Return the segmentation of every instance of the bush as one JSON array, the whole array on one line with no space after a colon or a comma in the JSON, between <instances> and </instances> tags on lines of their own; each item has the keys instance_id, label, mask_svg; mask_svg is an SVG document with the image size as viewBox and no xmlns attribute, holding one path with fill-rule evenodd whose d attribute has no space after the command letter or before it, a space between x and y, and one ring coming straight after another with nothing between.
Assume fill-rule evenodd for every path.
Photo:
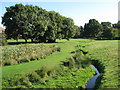
<instances>
[{"instance_id":1,"label":"bush","mask_svg":"<svg viewBox=\"0 0 120 90\"><path fill-rule=\"evenodd\" d=\"M76 47L79 49L76 50L71 52L71 53L75 53L75 55L67 59L68 60L64 62L64 66L68 66L70 68L80 68L80 67L84 68L89 66L90 64L90 59L85 55L89 52L85 49L85 46L81 46L77 45Z\"/></svg>"},{"instance_id":2,"label":"bush","mask_svg":"<svg viewBox=\"0 0 120 90\"><path fill-rule=\"evenodd\" d=\"M1 65L10 65L22 63L31 61L40 59L44 58L49 55L53 53L53 52L57 52L60 51L60 48L56 46L48 46L36 44L37 45L22 45L7 47L3 47L2 50L2 60Z\"/></svg>"},{"instance_id":3,"label":"bush","mask_svg":"<svg viewBox=\"0 0 120 90\"><path fill-rule=\"evenodd\" d=\"M6 35L2 33L0 33L0 46L4 46L7 45Z\"/></svg>"}]
</instances>

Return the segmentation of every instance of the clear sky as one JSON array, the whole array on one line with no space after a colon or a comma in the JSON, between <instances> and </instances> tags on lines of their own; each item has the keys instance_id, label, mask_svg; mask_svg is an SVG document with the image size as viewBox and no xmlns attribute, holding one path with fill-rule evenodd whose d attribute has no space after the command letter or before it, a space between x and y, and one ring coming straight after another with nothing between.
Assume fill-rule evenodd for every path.
<instances>
[{"instance_id":1,"label":"clear sky","mask_svg":"<svg viewBox=\"0 0 120 90\"><path fill-rule=\"evenodd\" d=\"M108 21L113 22L111 23L116 23L118 20L118 4L119 0L43 0L45 1L41 0L1 0L0 3L0 22L2 21L1 16L3 16L6 11L5 7L7 7L17 4L21 3L25 5L27 4L36 5L45 9L48 11L54 10L55 11L60 13L61 15L72 18L74 21L76 25L81 26L79 25L85 26L83 25L89 21L89 19L93 19L93 18L99 21L99 22ZM1 24L0 24L1 27L3 25Z\"/></svg>"}]
</instances>

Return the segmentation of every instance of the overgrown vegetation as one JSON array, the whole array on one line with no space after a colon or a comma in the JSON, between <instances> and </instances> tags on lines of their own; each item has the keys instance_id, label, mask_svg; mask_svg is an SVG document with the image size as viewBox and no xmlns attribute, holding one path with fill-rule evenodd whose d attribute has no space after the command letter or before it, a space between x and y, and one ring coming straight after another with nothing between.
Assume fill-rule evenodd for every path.
<instances>
[{"instance_id":1,"label":"overgrown vegetation","mask_svg":"<svg viewBox=\"0 0 120 90\"><path fill-rule=\"evenodd\" d=\"M0 33L0 46L4 46L7 45L7 41L6 36L4 33Z\"/></svg>"},{"instance_id":2,"label":"overgrown vegetation","mask_svg":"<svg viewBox=\"0 0 120 90\"><path fill-rule=\"evenodd\" d=\"M70 69L67 67L61 67L61 68L54 70L48 70L45 68L40 69L42 70L38 70L29 74L25 75L18 75L13 78L15 79L11 78L8 80L7 80L3 78L3 88L85 88L85 85L88 80L95 74L95 72L93 68L89 67L82 69L83 68L79 69Z\"/></svg>"},{"instance_id":3,"label":"overgrown vegetation","mask_svg":"<svg viewBox=\"0 0 120 90\"><path fill-rule=\"evenodd\" d=\"M3 47L0 47L2 50L2 62L0 62L0 65L4 65L2 66L9 65L18 64L28 62L35 60L40 60L38 59L44 58L49 55L53 53L54 52L58 52L60 51L60 47L54 46L56 45L48 46L37 44L29 45L25 44L27 45L23 45L11 46L10 47L6 46L2 48Z\"/></svg>"},{"instance_id":4,"label":"overgrown vegetation","mask_svg":"<svg viewBox=\"0 0 120 90\"><path fill-rule=\"evenodd\" d=\"M118 78L119 69L118 58L119 60L118 53L118 41L116 40L96 40L78 39L71 39L70 41L62 40L57 43L51 43L53 44L47 43L47 45L56 45L62 48L60 53L57 53L49 57L48 57L43 61L42 59L42 62L36 62L20 65L22 66L16 65L12 65L9 67L7 66L3 67L3 79L4 77L3 83L5 88L13 86L14 87L16 80L19 82L16 87L18 88L19 87L23 88L27 86L27 87L40 88L40 87L45 88L49 87L53 88L64 87L75 87L75 85L79 87L84 87L85 84L88 79L84 79L89 76L90 73L91 71L91 75L93 75L92 71L89 69L87 73L86 70L86 66L83 65L83 66L78 67L76 62L75 64L75 59L77 62L76 58L74 58L75 55L69 53L83 52L77 56L85 57L83 58L88 57L91 61L92 59L93 64L97 67L101 74L97 80L96 87L100 89L103 88L117 88L120 86L118 82L119 76ZM59 64L62 64L60 62L70 55L74 55L73 56L69 58L71 59L63 62L67 62L71 63L67 65L67 67L62 68L58 68L59 70L57 71L55 70ZM22 83L23 81L18 81L20 80L15 77L21 78L17 75L23 76L21 75L26 76L27 79L21 79L26 81L23 82L27 83L28 84L21 85L20 82ZM33 74L36 78L35 77L35 82L33 77L33 79L27 78L29 77L25 75L30 75ZM36 74L37 69L40 72L42 73L37 75ZM72 78L75 76L70 73L72 72L74 72L76 76L76 78ZM63 73L60 70L66 71L67 72L68 70L68 73ZM39 75L43 76L42 77L42 79L37 77ZM42 84L34 83L36 82L39 82L39 79ZM58 71L60 71L62 74L58 74L57 75ZM36 71L35 69L33 70L30 68L36 68ZM31 84L26 82L34 82ZM79 86L77 83L77 82L81 83ZM74 62L74 64L75 65L71 64ZM75 47L76 45L76 49L75 51ZM52 65L49 64L53 63L52 64ZM41 67L42 65L42 68L39 68ZM76 68L80 68L78 69L76 69ZM16 70L17 68L18 70L18 71ZM88 76L86 76L84 75L88 75ZM88 77L91 78L91 77L92 76ZM83 73L82 71L83 69ZM13 79L13 83L12 81ZM9 82L10 80L10 84Z\"/></svg>"},{"instance_id":5,"label":"overgrown vegetation","mask_svg":"<svg viewBox=\"0 0 120 90\"><path fill-rule=\"evenodd\" d=\"M64 65L69 67L70 68L78 68L78 69L82 67L83 68L90 66L91 62L89 58L86 56L87 52L83 47L85 46L83 46L77 45L76 48L77 46L77 50L71 52L71 53L75 53L75 55L69 58L68 58L66 62L64 62Z\"/></svg>"},{"instance_id":6,"label":"overgrown vegetation","mask_svg":"<svg viewBox=\"0 0 120 90\"><path fill-rule=\"evenodd\" d=\"M77 50L74 56L70 58L67 59L67 61L63 62L63 65L58 66L55 68L54 69L50 69L45 66L44 66L40 69L30 73L23 75L17 75L13 78L15 79L11 78L7 79L3 78L3 88L34 88L81 88L79 89L85 88L85 86L88 80L95 74L95 70L91 67L90 67L88 62L90 62L83 53L79 50ZM68 64L65 64L66 63Z\"/></svg>"}]
</instances>

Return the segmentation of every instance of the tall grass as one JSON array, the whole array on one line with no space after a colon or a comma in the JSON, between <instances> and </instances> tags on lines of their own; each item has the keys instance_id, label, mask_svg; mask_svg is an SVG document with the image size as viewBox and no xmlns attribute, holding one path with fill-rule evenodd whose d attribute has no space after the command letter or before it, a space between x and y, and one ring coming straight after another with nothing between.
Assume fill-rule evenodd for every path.
<instances>
[{"instance_id":1,"label":"tall grass","mask_svg":"<svg viewBox=\"0 0 120 90\"><path fill-rule=\"evenodd\" d=\"M21 74L14 76L14 80L13 81L13 77L9 79L3 78L3 88L34 88L78 88L82 89L86 87L85 86L88 80L95 74L95 70L91 67L89 65L89 59L83 54L82 49L78 49L77 51L76 49L74 56L70 56L72 57L66 59L66 61L64 61L62 65L57 66L54 68L47 68L47 66L43 66L43 67L39 69L29 73L22 75L24 74Z\"/></svg>"},{"instance_id":2,"label":"tall grass","mask_svg":"<svg viewBox=\"0 0 120 90\"><path fill-rule=\"evenodd\" d=\"M0 65L5 65L3 66L7 65L20 64L20 63L29 62L34 60L38 60L44 58L49 55L53 53L54 52L60 51L60 48L54 45L50 46L41 45L37 44L29 45L25 44L27 45L20 45L8 47L3 47L2 50L2 62L0 62Z\"/></svg>"},{"instance_id":3,"label":"tall grass","mask_svg":"<svg viewBox=\"0 0 120 90\"><path fill-rule=\"evenodd\" d=\"M80 48L85 46L79 46L81 45L78 46L77 44L77 47L78 49L74 51L71 52L76 54L75 55L68 58L67 57L67 61L63 63L65 64L64 65L69 67L70 68L79 68L77 69L81 68L84 68L89 66L91 62L89 58L86 56L86 52L87 52L84 48Z\"/></svg>"},{"instance_id":4,"label":"tall grass","mask_svg":"<svg viewBox=\"0 0 120 90\"><path fill-rule=\"evenodd\" d=\"M86 87L85 86L88 80L95 74L95 70L91 67L89 67L78 69L73 68L69 69L69 67L61 66L59 66L53 69L49 69L45 66L43 67L42 68L30 73L26 74L25 75L21 74L14 76L14 78L10 78L10 79L3 78L2 85L3 83L3 88L63 88L61 89L68 88L78 88L82 89Z\"/></svg>"}]
</instances>

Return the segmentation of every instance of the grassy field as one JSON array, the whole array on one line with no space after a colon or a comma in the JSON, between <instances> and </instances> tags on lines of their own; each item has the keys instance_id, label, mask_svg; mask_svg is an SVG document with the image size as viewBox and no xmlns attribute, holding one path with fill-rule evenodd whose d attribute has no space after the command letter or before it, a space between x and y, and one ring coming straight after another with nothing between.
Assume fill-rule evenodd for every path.
<instances>
[{"instance_id":1,"label":"grassy field","mask_svg":"<svg viewBox=\"0 0 120 90\"><path fill-rule=\"evenodd\" d=\"M3 78L9 78L13 77L18 74L26 74L32 72L41 68L44 66L49 69L56 68L61 64L62 64L62 61L65 61L67 57L72 56L74 55L70 53L76 49L75 46L78 45L84 45L85 47L88 51L88 55L91 59L92 60L99 60L105 67L105 68L101 82L101 86L99 87L106 88L104 87L111 88L117 88L119 84L118 83L118 41L116 40L106 40L102 41L83 39L71 39L70 41L64 40L57 40L57 43L46 43L43 45L55 45L61 47L61 52L58 52L51 55L44 59L39 60L35 61L32 61L28 63L23 63L18 65L6 66L2 67ZM13 42L13 39L12 41L8 40L10 41L8 42ZM84 82L86 83L85 80ZM10 46L9 44L8 46ZM83 75L85 75L84 73Z\"/></svg>"},{"instance_id":2,"label":"grassy field","mask_svg":"<svg viewBox=\"0 0 120 90\"><path fill-rule=\"evenodd\" d=\"M52 43L50 44L48 43L44 45L55 45L60 46L62 50L60 51L62 52L52 54L52 55L47 57L46 59L42 59L38 61L33 61L31 62L18 65L9 66L5 67L2 68L3 76L4 77L12 77L16 74L26 73L39 69L43 66L44 66L44 65L48 67L46 68L54 68L60 64L62 60L63 61L66 60L67 57L71 55L71 53L69 53L75 49L75 44L76 46L79 42L76 40L66 41L68 40L63 40L61 41L57 41L60 43Z\"/></svg>"}]
</instances>

